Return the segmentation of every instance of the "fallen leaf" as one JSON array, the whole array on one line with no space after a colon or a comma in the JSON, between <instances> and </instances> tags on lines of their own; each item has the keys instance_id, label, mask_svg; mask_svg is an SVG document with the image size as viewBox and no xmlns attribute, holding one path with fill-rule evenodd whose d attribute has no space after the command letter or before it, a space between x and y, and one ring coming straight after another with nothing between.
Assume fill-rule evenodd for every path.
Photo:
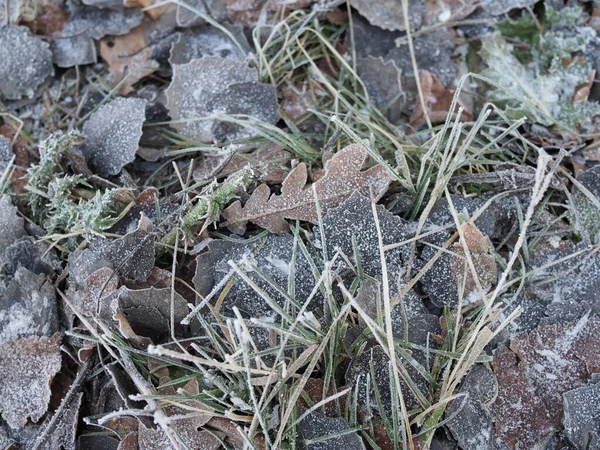
<instances>
[{"instance_id":1,"label":"fallen leaf","mask_svg":"<svg viewBox=\"0 0 600 450\"><path fill-rule=\"evenodd\" d=\"M19 267L11 280L4 287L4 282L0 281L0 346L3 342L34 337L48 337L54 334L59 328L55 292L54 286L46 278L44 274L36 275L23 267Z\"/></svg>"},{"instance_id":2,"label":"fallen leaf","mask_svg":"<svg viewBox=\"0 0 600 450\"><path fill-rule=\"evenodd\" d=\"M401 1L391 0L378 0L374 1L360 0L351 0L350 4L373 25L391 31L405 31L406 24ZM427 12L426 5L424 0L415 0L408 2L408 21L413 31L419 29Z\"/></svg>"},{"instance_id":3,"label":"fallen leaf","mask_svg":"<svg viewBox=\"0 0 600 450\"><path fill-rule=\"evenodd\" d=\"M240 26L230 26L224 25L229 32L235 37L235 42L224 32L212 26L204 25L181 32L171 47L169 60L170 64L186 64L195 59L199 59L205 56L214 56L244 60L251 51L242 30ZM239 48L236 42L242 46L243 50Z\"/></svg>"},{"instance_id":4,"label":"fallen leaf","mask_svg":"<svg viewBox=\"0 0 600 450\"><path fill-rule=\"evenodd\" d=\"M499 390L495 406L496 432L511 449L522 448L533 448L543 439L559 430L563 416L563 394L584 385L591 375L587 368L600 366L600 352L587 352L586 349L599 347L600 342L596 332L600 324L597 319L586 316L576 324L542 325L532 332L518 337L511 342L510 349L503 348L496 353L494 360L494 371L498 380Z\"/></svg>"},{"instance_id":5,"label":"fallen leaf","mask_svg":"<svg viewBox=\"0 0 600 450\"><path fill-rule=\"evenodd\" d=\"M69 282L82 289L87 277L99 269L106 267L113 269L122 277L141 281L146 281L154 266L154 246L155 238L150 221L143 215L137 230L120 238L109 241L102 239L98 239L91 242L89 248L72 252L69 256Z\"/></svg>"},{"instance_id":6,"label":"fallen leaf","mask_svg":"<svg viewBox=\"0 0 600 450\"><path fill-rule=\"evenodd\" d=\"M478 8L480 1L478 0L435 0L426 3L427 9L427 14L424 21L428 24L441 23L462 20L474 12Z\"/></svg>"},{"instance_id":7,"label":"fallen leaf","mask_svg":"<svg viewBox=\"0 0 600 450\"><path fill-rule=\"evenodd\" d=\"M487 365L477 363L469 372L462 382L458 393L468 395L467 398L459 397L448 405L446 417L453 417L447 425L461 448L472 450L486 450L493 448L494 430L493 421L489 407L494 401L498 392L498 387L495 376Z\"/></svg>"},{"instance_id":8,"label":"fallen leaf","mask_svg":"<svg viewBox=\"0 0 600 450\"><path fill-rule=\"evenodd\" d=\"M167 105L171 118L176 121L173 125L181 134L199 141L209 143L216 141L234 141L255 136L256 132L237 124L221 121L210 116L218 114L249 116L251 119L273 124L278 120L278 106L274 86L258 82L258 74L256 70L247 66L245 62L229 58L206 56L197 60L193 60L186 64L174 64L172 81L166 91Z\"/></svg>"},{"instance_id":9,"label":"fallen leaf","mask_svg":"<svg viewBox=\"0 0 600 450\"><path fill-rule=\"evenodd\" d=\"M69 17L69 13L66 11L50 3L41 5L41 9L42 13L31 22L26 24L33 34L51 37L56 33L62 31ZM0 3L0 4L5 0L1 0ZM11 0L11 7L13 3Z\"/></svg>"},{"instance_id":10,"label":"fallen leaf","mask_svg":"<svg viewBox=\"0 0 600 450\"><path fill-rule=\"evenodd\" d=\"M134 161L140 138L142 134L142 128L145 118L146 100L130 98L119 98L102 106L90 116L81 129L86 137L82 145L82 151L89 165L100 175L104 177L118 174L125 165Z\"/></svg>"},{"instance_id":11,"label":"fallen leaf","mask_svg":"<svg viewBox=\"0 0 600 450\"><path fill-rule=\"evenodd\" d=\"M49 48L49 44L32 35L28 29L22 26L5 25L0 27L0 67L0 99L15 100L25 97L32 98L38 87L53 73L52 60L52 54ZM22 69L27 66L27 70Z\"/></svg>"},{"instance_id":12,"label":"fallen leaf","mask_svg":"<svg viewBox=\"0 0 600 450\"><path fill-rule=\"evenodd\" d=\"M157 289L153 287L139 290L132 290L123 286L113 294L114 299L112 306L115 320L119 321L121 329L124 327L129 328L137 335L151 338L153 343L160 344L170 339L171 333L171 308L173 308L173 322L175 326L173 333L177 336L183 336L185 328L179 324L189 311L186 300L176 292L172 293L171 288Z\"/></svg>"},{"instance_id":13,"label":"fallen leaf","mask_svg":"<svg viewBox=\"0 0 600 450\"><path fill-rule=\"evenodd\" d=\"M55 449L70 450L76 450L76 432L78 423L80 406L82 401L83 393L79 393L72 396L68 404L62 409L62 413L53 427L52 431L42 440L36 439L34 443L42 450L51 450ZM64 406L61 403L61 408Z\"/></svg>"},{"instance_id":14,"label":"fallen leaf","mask_svg":"<svg viewBox=\"0 0 600 450\"><path fill-rule=\"evenodd\" d=\"M337 449L354 450L367 450L360 436L357 432L346 432L351 428L346 420L340 417L328 417L316 411L311 412L298 423L298 431L302 446L307 450L333 450ZM306 411L299 407L299 413L302 414Z\"/></svg>"},{"instance_id":15,"label":"fallen leaf","mask_svg":"<svg viewBox=\"0 0 600 450\"><path fill-rule=\"evenodd\" d=\"M281 106L281 110L286 117L293 122L298 122L304 116L309 113L309 109L314 109L317 105L317 100L314 90L309 86L305 85L300 88L293 86L283 86L282 88L283 100Z\"/></svg>"},{"instance_id":16,"label":"fallen leaf","mask_svg":"<svg viewBox=\"0 0 600 450\"><path fill-rule=\"evenodd\" d=\"M565 430L565 434L574 446L579 449L590 449L597 447L591 444L591 440L595 440L597 445L600 435L600 428L598 422L598 417L600 417L600 385L596 379L595 383L591 383L587 385L564 393L563 397L564 403L564 413L563 422Z\"/></svg>"},{"instance_id":17,"label":"fallen leaf","mask_svg":"<svg viewBox=\"0 0 600 450\"><path fill-rule=\"evenodd\" d=\"M118 93L125 95L133 91L133 85L143 78L151 74L159 67L159 63L152 59L153 51L147 40L143 25L140 25L124 36L106 38L100 41L100 54L110 68L112 75L112 86L114 87L122 83Z\"/></svg>"},{"instance_id":18,"label":"fallen leaf","mask_svg":"<svg viewBox=\"0 0 600 450\"><path fill-rule=\"evenodd\" d=\"M481 8L486 12L492 15L496 16L508 13L511 9L531 7L535 4L537 0L481 0Z\"/></svg>"},{"instance_id":19,"label":"fallen leaf","mask_svg":"<svg viewBox=\"0 0 600 450\"><path fill-rule=\"evenodd\" d=\"M365 85L370 100L375 107L385 115L393 123L397 122L400 118L405 105L405 95L402 90L401 73L394 62L390 60L385 61L380 57L376 58L369 56L368 58L357 58L357 72L361 79Z\"/></svg>"},{"instance_id":20,"label":"fallen leaf","mask_svg":"<svg viewBox=\"0 0 600 450\"><path fill-rule=\"evenodd\" d=\"M0 196L0 248L2 252L11 244L26 234L24 227L24 219L19 216L17 208L12 205L12 201L8 195L4 194Z\"/></svg>"},{"instance_id":21,"label":"fallen leaf","mask_svg":"<svg viewBox=\"0 0 600 450\"><path fill-rule=\"evenodd\" d=\"M36 422L46 413L51 393L50 384L54 376L59 372L61 367L60 334L56 333L51 339L27 339L4 342L0 347L0 391L0 411L4 419L12 429L21 428L27 423L28 418Z\"/></svg>"},{"instance_id":22,"label":"fallen leaf","mask_svg":"<svg viewBox=\"0 0 600 450\"><path fill-rule=\"evenodd\" d=\"M287 165L291 157L290 153L286 151L281 147L274 144L268 144L248 153L236 152L233 156L227 155L220 157L204 157L193 173L194 180L199 182L208 180L214 178L220 178L231 174L241 169L248 164L260 167L262 172L261 179L266 182L279 183L283 181L289 172ZM215 173L215 168L219 171ZM225 165L222 164L226 161Z\"/></svg>"},{"instance_id":23,"label":"fallen leaf","mask_svg":"<svg viewBox=\"0 0 600 450\"><path fill-rule=\"evenodd\" d=\"M428 116L433 124L443 123L450 112L450 108L454 97L455 91L444 87L435 75L425 70L420 70L420 80ZM414 129L419 129L426 125L426 121L422 103L417 101L410 119L410 124ZM460 120L469 121L473 120L473 116L469 111L464 110ZM451 112L454 118L459 107L463 106L459 100L456 106L456 110Z\"/></svg>"},{"instance_id":24,"label":"fallen leaf","mask_svg":"<svg viewBox=\"0 0 600 450\"><path fill-rule=\"evenodd\" d=\"M226 220L225 224L230 230L242 235L247 223L252 222L275 233L287 230L288 224L285 219L295 219L317 223L316 199L324 215L329 209L336 206L356 190L363 190L367 192L372 189L374 198L379 199L387 189L391 177L383 166L376 166L361 172L368 153L360 144L353 144L343 149L327 162L325 175L310 187L306 187L307 175L307 166L301 162L283 181L280 195L272 194L268 186L264 183L256 189L243 207L238 200L221 213Z\"/></svg>"}]
</instances>

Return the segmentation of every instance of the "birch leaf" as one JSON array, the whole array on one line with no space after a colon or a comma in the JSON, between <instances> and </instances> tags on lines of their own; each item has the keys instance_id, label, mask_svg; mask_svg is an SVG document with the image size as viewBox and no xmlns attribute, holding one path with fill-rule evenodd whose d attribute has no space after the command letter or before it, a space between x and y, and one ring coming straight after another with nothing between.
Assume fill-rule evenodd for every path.
<instances>
[{"instance_id":1,"label":"birch leaf","mask_svg":"<svg viewBox=\"0 0 600 450\"><path fill-rule=\"evenodd\" d=\"M368 192L371 187L376 199L380 198L386 190L391 179L384 167L378 165L364 171L361 170L367 157L367 151L359 144L353 144L341 150L325 165L325 175L311 186L306 186L307 178L307 166L303 163L299 164L282 183L280 195L272 194L268 186L263 184L256 189L244 206L238 200L221 213L226 220L225 224L232 232L243 234L248 222L254 223L274 233L286 231L289 226L285 219L301 220L316 223L318 218L315 197L323 214L337 205L357 190Z\"/></svg>"}]
</instances>

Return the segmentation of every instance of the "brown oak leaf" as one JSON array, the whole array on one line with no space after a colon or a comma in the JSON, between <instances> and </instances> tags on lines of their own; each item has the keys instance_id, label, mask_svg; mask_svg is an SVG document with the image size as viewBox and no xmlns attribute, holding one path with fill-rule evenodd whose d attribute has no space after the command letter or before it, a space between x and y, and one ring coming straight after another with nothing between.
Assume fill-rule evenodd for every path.
<instances>
[{"instance_id":1,"label":"brown oak leaf","mask_svg":"<svg viewBox=\"0 0 600 450\"><path fill-rule=\"evenodd\" d=\"M244 234L247 222L252 222L274 233L286 231L289 225L285 219L294 219L317 223L318 219L316 199L323 214L351 195L355 190L363 190L368 193L371 189L376 200L380 198L386 190L391 180L390 175L383 166L378 165L364 171L361 170L367 157L367 151L357 143L346 147L336 154L325 165L325 174L317 181L307 188L307 166L302 162L283 181L280 195L272 194L267 184L260 185L253 193L243 207L238 200L221 213L226 220L225 224L233 233Z\"/></svg>"}]
</instances>

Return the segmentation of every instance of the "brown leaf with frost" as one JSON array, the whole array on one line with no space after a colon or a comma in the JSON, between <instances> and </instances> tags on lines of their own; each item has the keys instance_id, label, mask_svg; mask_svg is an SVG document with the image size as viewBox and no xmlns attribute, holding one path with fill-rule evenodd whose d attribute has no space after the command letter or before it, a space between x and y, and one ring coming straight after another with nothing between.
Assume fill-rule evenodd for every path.
<instances>
[{"instance_id":1,"label":"brown leaf with frost","mask_svg":"<svg viewBox=\"0 0 600 450\"><path fill-rule=\"evenodd\" d=\"M440 123L445 120L450 109L455 92L453 89L449 89L443 86L439 79L433 74L425 70L420 70L420 80L427 112L430 119L433 124ZM418 129L426 125L426 121L423 106L418 99L414 110L410 118L410 124L413 128ZM473 116L470 112L465 110L462 114L462 120L468 121L473 120ZM457 106L465 106L459 101Z\"/></svg>"},{"instance_id":2,"label":"brown leaf with frost","mask_svg":"<svg viewBox=\"0 0 600 450\"><path fill-rule=\"evenodd\" d=\"M597 332L600 323L599 319L586 316L576 324L562 323L551 325L542 325L530 333L520 336L512 341L509 349L503 348L496 352L494 359L494 371L497 378L499 388L495 406L495 425L497 434L510 449L535 448L550 435L561 428L563 417L563 393L585 385L600 364L600 337Z\"/></svg>"},{"instance_id":3,"label":"brown leaf with frost","mask_svg":"<svg viewBox=\"0 0 600 450\"><path fill-rule=\"evenodd\" d=\"M154 72L159 66L158 62L152 60L152 47L148 45L144 28L144 23L135 28L129 33L123 36L118 36L106 38L100 41L100 53L102 57L108 64L113 76L112 83L113 87L119 84L123 79L127 77L118 92L124 95L133 92L133 85L146 76Z\"/></svg>"},{"instance_id":4,"label":"brown leaf with frost","mask_svg":"<svg viewBox=\"0 0 600 450\"><path fill-rule=\"evenodd\" d=\"M0 348L0 412L10 427L14 429L21 428L27 423L28 418L36 422L46 413L51 394L50 383L61 367L60 334L56 333L53 337L46 339L23 339L4 342Z\"/></svg>"},{"instance_id":5,"label":"brown leaf with frost","mask_svg":"<svg viewBox=\"0 0 600 450\"><path fill-rule=\"evenodd\" d=\"M315 196L323 215L357 190L363 190L368 193L371 188L376 201L387 190L391 177L384 167L378 165L364 171L361 170L367 157L367 152L360 144L353 144L341 150L326 164L324 176L310 186L306 186L308 173L305 163L300 163L283 181L280 195L272 194L268 185L262 184L253 193L243 207L238 200L221 213L226 220L225 224L233 233L244 234L247 222L252 222L274 233L286 231L288 227L287 219L308 221L317 224L318 218Z\"/></svg>"}]
</instances>

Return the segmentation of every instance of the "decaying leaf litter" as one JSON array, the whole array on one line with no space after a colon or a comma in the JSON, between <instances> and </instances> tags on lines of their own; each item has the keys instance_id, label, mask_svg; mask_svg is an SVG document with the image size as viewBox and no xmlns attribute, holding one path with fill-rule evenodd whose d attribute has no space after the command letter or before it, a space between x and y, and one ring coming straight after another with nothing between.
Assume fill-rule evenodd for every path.
<instances>
[{"instance_id":1,"label":"decaying leaf litter","mask_svg":"<svg viewBox=\"0 0 600 450\"><path fill-rule=\"evenodd\" d=\"M150 0L84 0L42 2L0 1L0 379L0 447L14 449L450 449L600 449L598 396L600 287L600 188L597 75L600 58L600 4L593 1L405 1L295 2L230 0L161 2Z\"/></svg>"}]
</instances>

